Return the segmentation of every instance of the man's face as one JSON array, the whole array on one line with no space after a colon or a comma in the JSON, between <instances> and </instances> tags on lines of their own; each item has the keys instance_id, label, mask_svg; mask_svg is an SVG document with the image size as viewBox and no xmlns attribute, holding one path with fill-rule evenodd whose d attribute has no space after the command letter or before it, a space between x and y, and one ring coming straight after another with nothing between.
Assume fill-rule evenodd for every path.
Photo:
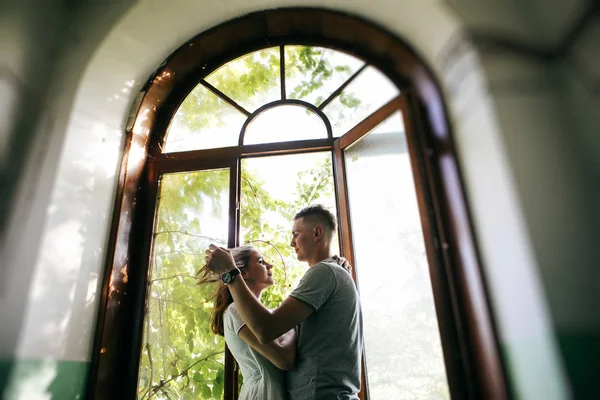
<instances>
[{"instance_id":1,"label":"man's face","mask_svg":"<svg viewBox=\"0 0 600 400\"><path fill-rule=\"evenodd\" d=\"M290 244L295 250L299 261L308 261L314 250L314 243L313 239L314 231L314 225L307 222L302 218L295 219L292 231L292 239Z\"/></svg>"}]
</instances>

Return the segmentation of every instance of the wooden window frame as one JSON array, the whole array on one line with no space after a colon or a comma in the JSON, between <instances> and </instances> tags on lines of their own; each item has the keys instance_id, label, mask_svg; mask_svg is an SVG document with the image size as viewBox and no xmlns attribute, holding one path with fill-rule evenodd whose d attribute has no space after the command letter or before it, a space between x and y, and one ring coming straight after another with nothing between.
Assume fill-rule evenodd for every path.
<instances>
[{"instance_id":1,"label":"wooden window frame","mask_svg":"<svg viewBox=\"0 0 600 400\"><path fill-rule=\"evenodd\" d=\"M327 150L340 151L340 140L329 139L268 144L206 150L202 159L192 152L163 154L159 148L170 120L183 100L203 78L220 66L242 55L267 47L298 44L320 46L341 50L366 60L385 74L406 94L397 99L404 115L413 171L421 184L416 186L425 235L434 238L427 250L450 391L454 398L505 398L509 397L504 362L501 357L486 284L472 228L444 101L435 79L429 69L406 43L383 29L358 17L333 11L309 8L287 8L256 12L220 25L197 36L174 52L147 82L133 110L135 116L129 125L120 171L91 365L88 382L88 399L135 399L143 325L149 241L144 239L152 228L159 176L161 172L203 168L219 160L228 160L233 168L240 168L240 157L251 154L289 154L297 152ZM239 182L231 183L230 219L239 220L239 208L234 199L239 195ZM343 213L347 212L347 200L338 195L341 229L350 229L350 221ZM336 180L342 179L343 166L335 156L334 171ZM233 226L229 240L234 246L237 235ZM225 399L233 398L232 388L225 388Z\"/></svg>"}]
</instances>

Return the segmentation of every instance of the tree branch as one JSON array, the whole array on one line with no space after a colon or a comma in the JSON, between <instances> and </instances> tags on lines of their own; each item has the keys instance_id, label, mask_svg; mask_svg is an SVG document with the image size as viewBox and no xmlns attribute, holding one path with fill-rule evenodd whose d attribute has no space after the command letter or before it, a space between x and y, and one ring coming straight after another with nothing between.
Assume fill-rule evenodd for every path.
<instances>
[{"instance_id":1,"label":"tree branch","mask_svg":"<svg viewBox=\"0 0 600 400\"><path fill-rule=\"evenodd\" d=\"M308 204L311 204L315 197L318 192L318 189L324 181L332 176L329 172L328 174L323 177L314 187L310 197L309 198Z\"/></svg>"},{"instance_id":2,"label":"tree branch","mask_svg":"<svg viewBox=\"0 0 600 400\"><path fill-rule=\"evenodd\" d=\"M196 311L197 309L193 307L187 305L183 303L173 300L160 298L152 296L151 295L151 299L154 299L160 301L173 303L178 304L182 306L190 309Z\"/></svg>"},{"instance_id":3,"label":"tree branch","mask_svg":"<svg viewBox=\"0 0 600 400\"><path fill-rule=\"evenodd\" d=\"M153 362L151 354L151 347L149 341L149 322L147 325L147 341L145 346L149 360L150 370L150 377L148 389L144 393L141 398L141 400L143 400L152 388L153 374ZM149 321L149 318L147 318L147 321Z\"/></svg>"},{"instance_id":4,"label":"tree branch","mask_svg":"<svg viewBox=\"0 0 600 400\"><path fill-rule=\"evenodd\" d=\"M201 256L202 254L202 252L198 252L194 253L187 252L180 249L177 249L173 251L167 251L153 254L156 256L162 255L177 254L182 254L194 256ZM188 248L187 244L184 243L184 246L185 244Z\"/></svg>"},{"instance_id":5,"label":"tree branch","mask_svg":"<svg viewBox=\"0 0 600 400\"><path fill-rule=\"evenodd\" d=\"M258 196L257 193L249 179L246 176L242 175L242 180L246 181L246 182L249 186L255 198L259 197Z\"/></svg>"},{"instance_id":6,"label":"tree branch","mask_svg":"<svg viewBox=\"0 0 600 400\"><path fill-rule=\"evenodd\" d=\"M161 381L160 384L152 387L153 388L155 392L162 388L168 383L171 381L187 374L190 369L199 363L220 354L224 354L224 351L220 351L208 355L198 360L192 364L187 368L181 371L179 374L171 376L171 378L164 380Z\"/></svg>"},{"instance_id":7,"label":"tree branch","mask_svg":"<svg viewBox=\"0 0 600 400\"><path fill-rule=\"evenodd\" d=\"M154 282L162 280L166 280L180 277L185 278L197 279L193 276L184 274L176 274L178 275L167 276L169 277L157 278L150 281L153 282Z\"/></svg>"},{"instance_id":8,"label":"tree branch","mask_svg":"<svg viewBox=\"0 0 600 400\"><path fill-rule=\"evenodd\" d=\"M242 179L249 185L251 192L252 190L253 197L257 210L259 210L258 217L259 226L262 226L262 212L260 212L261 207L259 201L257 192L254 188L254 187L248 178L242 175Z\"/></svg>"},{"instance_id":9,"label":"tree branch","mask_svg":"<svg viewBox=\"0 0 600 400\"><path fill-rule=\"evenodd\" d=\"M171 230L167 230L165 231L161 231L153 233L155 237L161 234L179 234L186 235L198 238L204 238L214 242L220 243L223 242L222 239L212 237L204 235L191 233L186 231Z\"/></svg>"},{"instance_id":10,"label":"tree branch","mask_svg":"<svg viewBox=\"0 0 600 400\"><path fill-rule=\"evenodd\" d=\"M149 358L150 374L149 386L145 393L142 395L141 400L143 400L150 391L152 387L153 377L154 372L150 346L150 325L149 304L145 304L144 317L146 321L146 350ZM152 271L154 263L152 258L150 269ZM148 283L148 291L150 294L151 283Z\"/></svg>"}]
</instances>

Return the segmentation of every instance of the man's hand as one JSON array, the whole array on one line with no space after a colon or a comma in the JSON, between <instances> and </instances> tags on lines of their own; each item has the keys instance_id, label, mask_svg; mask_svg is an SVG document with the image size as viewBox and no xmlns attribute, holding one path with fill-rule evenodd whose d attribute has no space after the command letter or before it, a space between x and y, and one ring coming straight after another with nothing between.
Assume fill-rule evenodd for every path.
<instances>
[{"instance_id":1,"label":"man's hand","mask_svg":"<svg viewBox=\"0 0 600 400\"><path fill-rule=\"evenodd\" d=\"M337 263L345 269L351 274L352 272L352 267L348 261L343 257L342 257L335 255L332 258L337 261Z\"/></svg>"},{"instance_id":2,"label":"man's hand","mask_svg":"<svg viewBox=\"0 0 600 400\"><path fill-rule=\"evenodd\" d=\"M205 255L206 264L211 271L219 275L232 270L236 268L235 262L232 255L230 251L224 248L215 246L214 244L210 244L208 250L206 250Z\"/></svg>"}]
</instances>

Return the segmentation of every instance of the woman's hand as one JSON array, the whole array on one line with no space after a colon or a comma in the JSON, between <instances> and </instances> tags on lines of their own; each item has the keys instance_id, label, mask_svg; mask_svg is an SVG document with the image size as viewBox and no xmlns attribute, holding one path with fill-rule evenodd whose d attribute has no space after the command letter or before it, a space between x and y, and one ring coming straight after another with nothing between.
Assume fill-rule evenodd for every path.
<instances>
[{"instance_id":1,"label":"woman's hand","mask_svg":"<svg viewBox=\"0 0 600 400\"><path fill-rule=\"evenodd\" d=\"M351 274L352 272L352 267L348 261L343 257L342 257L335 255L332 258L337 261L338 265L342 266L345 269Z\"/></svg>"},{"instance_id":2,"label":"woman's hand","mask_svg":"<svg viewBox=\"0 0 600 400\"><path fill-rule=\"evenodd\" d=\"M210 244L209 248L205 252L205 259L208 269L215 273L219 275L232 270L236 268L235 262L229 250L224 248L215 246L214 244Z\"/></svg>"}]
</instances>

